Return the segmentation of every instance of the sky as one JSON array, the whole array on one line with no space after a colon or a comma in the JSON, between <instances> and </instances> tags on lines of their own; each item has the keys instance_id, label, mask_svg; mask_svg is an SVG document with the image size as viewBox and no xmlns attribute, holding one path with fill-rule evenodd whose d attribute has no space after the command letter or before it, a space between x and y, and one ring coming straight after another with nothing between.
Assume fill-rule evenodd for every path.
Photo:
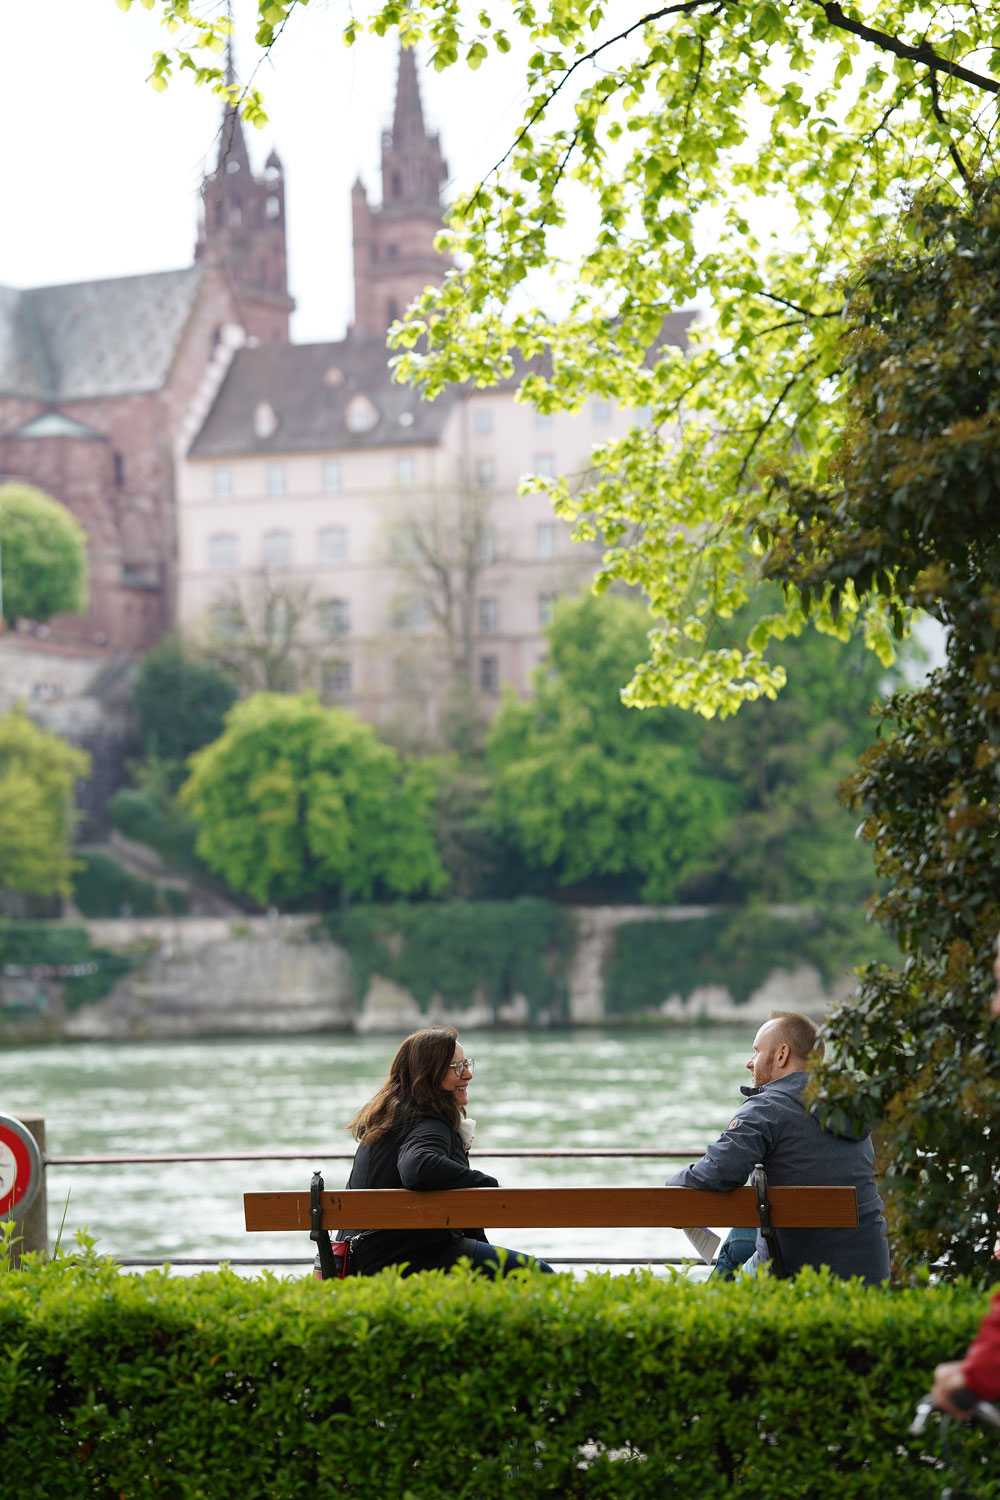
<instances>
[{"instance_id":1,"label":"sky","mask_svg":"<svg viewBox=\"0 0 1000 1500\"><path fill-rule=\"evenodd\" d=\"M146 82L153 52L169 39L156 17L136 2L126 14L111 0L25 0L5 7L0 67L0 107L4 121L6 233L0 237L0 284L16 287L40 286L176 268L191 264L196 234L198 191L205 169L214 165L222 106L217 98L179 73L161 95ZM299 306L291 327L296 343L342 338L352 314L350 190L359 172L375 202L380 197L380 136L391 124L398 54L395 38L368 38L348 50L340 37L348 11L342 0L312 0L290 24L256 78L271 120L263 130L245 127L252 164L259 171L273 146L281 157L285 173L290 288ZM434 74L417 57L427 128L439 131L455 187L472 185L503 155L519 126L524 85L509 57L473 73L462 66ZM234 0L238 68L244 74L257 54L252 44L253 0Z\"/></svg>"}]
</instances>

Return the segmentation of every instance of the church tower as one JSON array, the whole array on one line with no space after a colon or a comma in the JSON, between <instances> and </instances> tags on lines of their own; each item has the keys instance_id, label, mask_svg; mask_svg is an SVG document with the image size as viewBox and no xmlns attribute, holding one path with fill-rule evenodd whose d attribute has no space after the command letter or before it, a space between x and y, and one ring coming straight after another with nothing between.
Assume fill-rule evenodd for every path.
<instances>
[{"instance_id":1,"label":"church tower","mask_svg":"<svg viewBox=\"0 0 1000 1500\"><path fill-rule=\"evenodd\" d=\"M289 317L295 305L288 292L284 180L281 162L276 152L269 154L262 177L253 176L238 110L228 103L224 112L216 170L205 177L201 191L202 205L194 259L214 261L227 276L238 303L240 320L248 335L264 343L289 343ZM233 73L231 61L227 75L231 83Z\"/></svg>"},{"instance_id":2,"label":"church tower","mask_svg":"<svg viewBox=\"0 0 1000 1500\"><path fill-rule=\"evenodd\" d=\"M438 284L452 263L449 257L434 249L433 242L442 227L441 187L448 175L437 134L429 135L425 128L413 49L400 49L393 127L382 135L382 203L377 209L370 206L361 179L356 180L352 193L355 306L351 335L384 338L391 324L402 315L409 303L429 284Z\"/></svg>"}]
</instances>

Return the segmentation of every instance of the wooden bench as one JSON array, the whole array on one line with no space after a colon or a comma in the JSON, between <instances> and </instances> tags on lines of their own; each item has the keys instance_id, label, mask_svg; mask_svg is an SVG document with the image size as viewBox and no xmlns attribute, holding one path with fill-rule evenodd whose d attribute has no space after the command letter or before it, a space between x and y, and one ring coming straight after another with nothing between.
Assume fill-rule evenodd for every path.
<instances>
[{"instance_id":1,"label":"wooden bench","mask_svg":"<svg viewBox=\"0 0 1000 1500\"><path fill-rule=\"evenodd\" d=\"M771 1230L801 1228L854 1228L858 1225L856 1194L854 1187L768 1186L759 1168L759 1185L723 1193L683 1187L584 1187L482 1188L419 1192L397 1189L323 1190L322 1181L311 1191L248 1192L243 1196L247 1231L336 1231L340 1229L424 1229L486 1224L490 1230L541 1227L582 1228L667 1227L684 1229L706 1226L762 1228L770 1243Z\"/></svg>"}]
</instances>

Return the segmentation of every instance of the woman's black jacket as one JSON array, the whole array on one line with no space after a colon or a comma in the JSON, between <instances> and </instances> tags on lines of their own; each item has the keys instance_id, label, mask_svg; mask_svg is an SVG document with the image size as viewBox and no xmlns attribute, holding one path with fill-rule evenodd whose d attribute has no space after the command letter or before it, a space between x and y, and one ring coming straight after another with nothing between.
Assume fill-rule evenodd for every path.
<instances>
[{"instance_id":1,"label":"woman's black jacket","mask_svg":"<svg viewBox=\"0 0 1000 1500\"><path fill-rule=\"evenodd\" d=\"M423 1115L403 1132L383 1137L370 1147L361 1139L346 1187L351 1188L403 1188L420 1191L499 1186L496 1178L469 1167L468 1155L457 1132L440 1116ZM371 1230L355 1241L352 1250L352 1272L370 1276L387 1265L408 1265L405 1274L420 1270L450 1267L459 1257L471 1253L470 1241L486 1241L484 1229ZM338 1232L337 1240L352 1239L364 1226Z\"/></svg>"}]
</instances>

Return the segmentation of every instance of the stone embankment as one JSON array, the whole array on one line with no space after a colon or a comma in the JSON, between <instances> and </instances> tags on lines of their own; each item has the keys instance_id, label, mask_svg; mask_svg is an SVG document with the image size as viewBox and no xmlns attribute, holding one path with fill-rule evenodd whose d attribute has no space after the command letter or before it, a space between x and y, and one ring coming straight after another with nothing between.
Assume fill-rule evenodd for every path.
<instances>
[{"instance_id":1,"label":"stone embankment","mask_svg":"<svg viewBox=\"0 0 1000 1500\"><path fill-rule=\"evenodd\" d=\"M528 998L516 995L495 1013L484 1000L473 995L461 1008L450 1008L437 996L423 1012L410 992L375 974L363 995L356 994L350 955L330 940L314 918L273 914L259 917L120 918L85 922L95 947L131 958L131 965L104 999L76 1010L67 1010L59 982L33 980L30 1006L17 994L24 981L0 978L1 1035L8 1040L178 1038L218 1035L291 1034L333 1030L400 1033L432 1020L468 1028L530 1024ZM833 1001L849 993L854 981L849 975L829 993L813 968L803 966L793 971L775 970L746 1003L737 1005L722 986L705 986L685 996L669 991L669 980L637 1021L757 1023L773 1009L796 1009L821 1019ZM577 909L578 943L569 974L568 1022L575 1025L621 1024L604 1011L604 977L616 929L624 923L651 920L685 920L708 913L708 908L597 907Z\"/></svg>"}]
</instances>

